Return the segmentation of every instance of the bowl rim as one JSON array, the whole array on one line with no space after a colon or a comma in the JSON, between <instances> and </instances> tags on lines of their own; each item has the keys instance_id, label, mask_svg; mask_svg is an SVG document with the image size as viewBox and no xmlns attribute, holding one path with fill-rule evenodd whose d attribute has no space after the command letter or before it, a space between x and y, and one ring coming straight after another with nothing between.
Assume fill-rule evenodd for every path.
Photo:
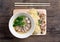
<instances>
[{"instance_id":1,"label":"bowl rim","mask_svg":"<svg viewBox=\"0 0 60 42\"><path fill-rule=\"evenodd\" d=\"M9 29L12 35L18 38L26 38L32 35L33 31L34 32L35 27L34 23L35 24L33 19L30 15L29 13L19 12L21 13L15 14L10 18L9 23ZM28 32L24 34L20 34L16 32L13 28L12 24L15 19L19 16L23 15L24 15L30 18L32 27L31 28ZM22 14L22 13L23 13L24 14ZM25 35L25 36L24 37L24 35Z\"/></svg>"}]
</instances>

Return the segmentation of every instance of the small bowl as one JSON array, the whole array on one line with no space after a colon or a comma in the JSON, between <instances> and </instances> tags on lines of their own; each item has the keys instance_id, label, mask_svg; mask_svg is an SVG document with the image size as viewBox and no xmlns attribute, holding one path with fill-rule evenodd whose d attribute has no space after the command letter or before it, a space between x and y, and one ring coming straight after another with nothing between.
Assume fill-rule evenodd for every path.
<instances>
[{"instance_id":1,"label":"small bowl","mask_svg":"<svg viewBox=\"0 0 60 42\"><path fill-rule=\"evenodd\" d=\"M26 38L30 36L31 36L34 31L35 28L33 27L35 27L33 18L27 13L21 13L17 14L14 14L9 21L9 29L13 36L17 37L18 38ZM20 15L24 15L28 17L29 19L30 17L31 23L31 28L27 33L21 34L16 32L13 26L13 23L15 19L19 16L22 16Z\"/></svg>"}]
</instances>

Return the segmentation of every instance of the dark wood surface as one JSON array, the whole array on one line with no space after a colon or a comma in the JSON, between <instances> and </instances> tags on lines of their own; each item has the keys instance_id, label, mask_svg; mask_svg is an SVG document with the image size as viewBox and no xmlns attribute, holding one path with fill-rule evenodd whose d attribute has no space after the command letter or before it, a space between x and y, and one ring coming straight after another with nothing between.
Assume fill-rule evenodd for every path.
<instances>
[{"instance_id":1,"label":"dark wood surface","mask_svg":"<svg viewBox=\"0 0 60 42\"><path fill-rule=\"evenodd\" d=\"M60 42L60 0L0 0L0 42ZM51 6L47 7L48 6L42 7L35 7L38 8L42 9L43 8L47 10L47 34L44 36L30 36L29 38L23 39L19 39L14 37L10 32L8 28L8 23L10 18L13 14L13 11L15 7L14 6L14 2L50 2L51 4Z\"/></svg>"}]
</instances>

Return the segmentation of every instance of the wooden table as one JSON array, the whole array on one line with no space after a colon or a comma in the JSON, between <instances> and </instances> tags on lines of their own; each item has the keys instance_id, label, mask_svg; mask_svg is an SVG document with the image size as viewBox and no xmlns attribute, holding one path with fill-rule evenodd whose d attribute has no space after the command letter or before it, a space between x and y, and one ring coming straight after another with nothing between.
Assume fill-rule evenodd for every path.
<instances>
[{"instance_id":1,"label":"wooden table","mask_svg":"<svg viewBox=\"0 0 60 42\"><path fill-rule=\"evenodd\" d=\"M0 42L60 42L60 0L0 0ZM8 23L10 18L13 14L14 4L14 2L50 2L51 4L51 6L47 7L48 6L42 7L40 7L40 9L45 8L43 9L47 9L47 34L44 36L30 36L29 38L23 39L19 39L14 37L10 32L8 27ZM38 8L37 6L36 8Z\"/></svg>"}]
</instances>

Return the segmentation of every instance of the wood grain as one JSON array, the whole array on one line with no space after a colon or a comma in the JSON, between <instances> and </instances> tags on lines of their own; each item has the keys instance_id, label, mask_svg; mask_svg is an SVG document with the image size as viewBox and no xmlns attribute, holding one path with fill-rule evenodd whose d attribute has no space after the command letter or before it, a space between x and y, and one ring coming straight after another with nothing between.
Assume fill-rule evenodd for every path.
<instances>
[{"instance_id":1,"label":"wood grain","mask_svg":"<svg viewBox=\"0 0 60 42\"><path fill-rule=\"evenodd\" d=\"M12 42L17 42L15 41L20 42L60 42L60 0L0 0L0 42L9 42L7 41ZM28 38L21 40L23 39L18 39L13 36L10 32L8 28L8 24L9 20L13 13L12 13L14 8L16 8L14 6L14 2L50 2L51 4L52 5L48 7L44 6L46 7L35 7L38 8L43 9L41 8L47 9L47 35L43 36L32 36ZM21 8L21 7L20 6L20 8ZM23 6L23 8L24 8L24 7Z\"/></svg>"}]
</instances>

